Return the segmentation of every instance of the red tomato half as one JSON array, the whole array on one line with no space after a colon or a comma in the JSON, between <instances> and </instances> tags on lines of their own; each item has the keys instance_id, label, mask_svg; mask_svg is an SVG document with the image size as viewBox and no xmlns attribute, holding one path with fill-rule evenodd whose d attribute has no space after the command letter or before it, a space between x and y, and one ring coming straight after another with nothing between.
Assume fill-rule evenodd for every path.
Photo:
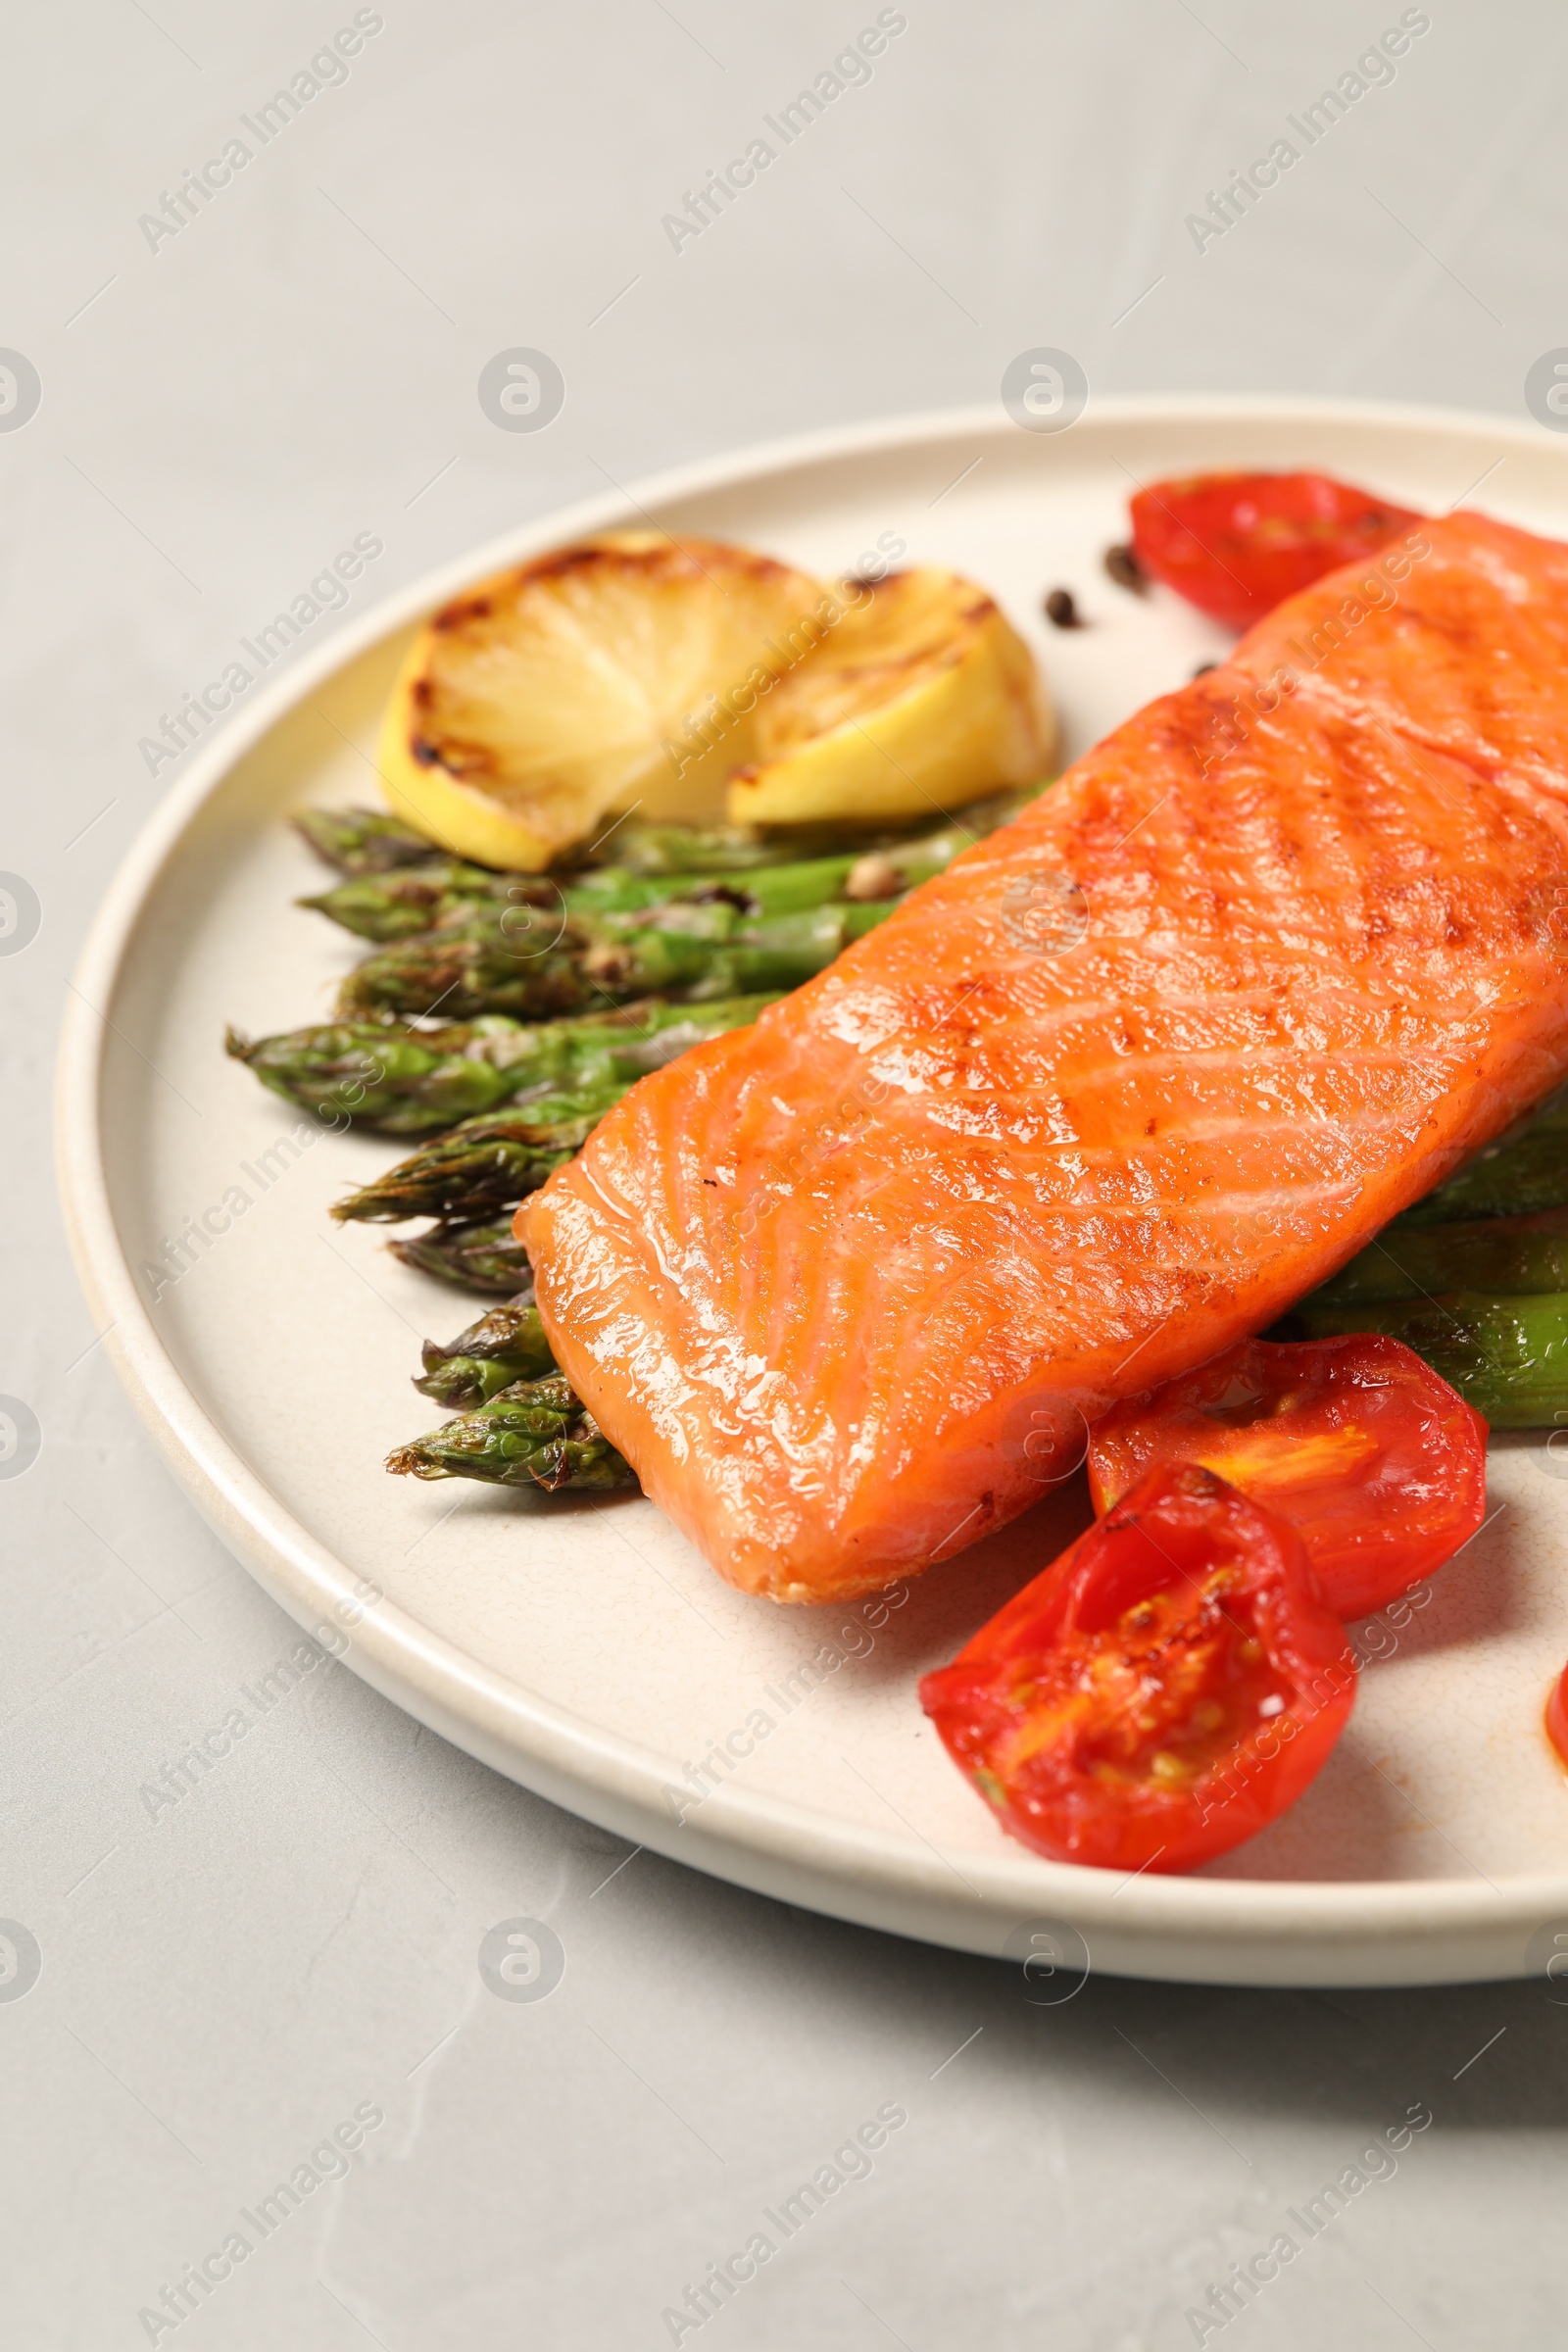
<instances>
[{"instance_id":1,"label":"red tomato half","mask_svg":"<svg viewBox=\"0 0 1568 2352\"><path fill-rule=\"evenodd\" d=\"M1381 1334L1299 1343L1244 1342L1145 1398L1114 1406L1092 1430L1088 1465L1095 1508L1102 1512L1156 1463L1200 1462L1298 1527L1328 1603L1346 1621L1380 1608L1441 1566L1484 1523L1487 1422L1403 1344Z\"/></svg>"},{"instance_id":2,"label":"red tomato half","mask_svg":"<svg viewBox=\"0 0 1568 2352\"><path fill-rule=\"evenodd\" d=\"M1545 1724L1548 1738L1559 1758L1564 1764L1568 1764L1568 1668L1554 1685L1546 1707Z\"/></svg>"},{"instance_id":3,"label":"red tomato half","mask_svg":"<svg viewBox=\"0 0 1568 2352\"><path fill-rule=\"evenodd\" d=\"M1324 1764L1353 1705L1357 1671L1340 1623L1323 1603L1298 1534L1211 1472L1184 1465L1155 1469L985 1627L950 1666L922 1679L919 1697L952 1755L1016 1837L1050 1857L1125 1871L1188 1869L1252 1836L1295 1801Z\"/></svg>"},{"instance_id":4,"label":"red tomato half","mask_svg":"<svg viewBox=\"0 0 1568 2352\"><path fill-rule=\"evenodd\" d=\"M1143 568L1205 612L1238 630L1247 628L1284 599L1341 565L1372 556L1421 517L1348 484L1315 473L1215 473L1154 483L1131 499L1133 549Z\"/></svg>"}]
</instances>

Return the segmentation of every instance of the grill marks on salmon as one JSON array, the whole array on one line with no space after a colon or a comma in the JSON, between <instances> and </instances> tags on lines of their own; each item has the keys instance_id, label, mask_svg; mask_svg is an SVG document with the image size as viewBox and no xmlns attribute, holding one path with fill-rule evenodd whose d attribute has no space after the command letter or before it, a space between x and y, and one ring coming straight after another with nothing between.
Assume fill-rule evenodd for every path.
<instances>
[{"instance_id":1,"label":"grill marks on salmon","mask_svg":"<svg viewBox=\"0 0 1568 2352\"><path fill-rule=\"evenodd\" d=\"M652 1495L732 1583L782 1600L826 1599L876 1587L949 1555L1030 1505L1082 1452L1085 1419L1261 1328L1568 1072L1568 550L1472 515L1426 526L1430 554L1368 611L1359 569L1324 580L1254 628L1230 662L1137 713L1009 827L980 844L817 979L762 1016L641 1082L518 1217L561 1363Z\"/></svg>"}]
</instances>

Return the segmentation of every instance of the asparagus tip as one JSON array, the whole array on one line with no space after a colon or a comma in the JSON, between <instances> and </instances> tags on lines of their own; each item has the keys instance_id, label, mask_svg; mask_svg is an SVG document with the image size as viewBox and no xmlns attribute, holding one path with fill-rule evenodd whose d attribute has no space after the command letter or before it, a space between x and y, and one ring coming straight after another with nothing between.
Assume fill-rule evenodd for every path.
<instances>
[{"instance_id":1,"label":"asparagus tip","mask_svg":"<svg viewBox=\"0 0 1568 2352\"><path fill-rule=\"evenodd\" d=\"M396 1475L412 1475L428 1480L444 1478L451 1474L443 1468L431 1462L416 1443L400 1446L387 1455L384 1466L387 1472Z\"/></svg>"}]
</instances>

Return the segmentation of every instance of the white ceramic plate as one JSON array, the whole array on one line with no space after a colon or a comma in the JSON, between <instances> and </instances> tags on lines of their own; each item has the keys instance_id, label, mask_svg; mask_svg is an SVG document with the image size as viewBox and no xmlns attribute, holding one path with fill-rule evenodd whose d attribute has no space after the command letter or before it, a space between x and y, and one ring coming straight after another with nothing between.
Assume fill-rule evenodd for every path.
<instances>
[{"instance_id":1,"label":"white ceramic plate","mask_svg":"<svg viewBox=\"0 0 1568 2352\"><path fill-rule=\"evenodd\" d=\"M1351 1726L1323 1776L1288 1819L1197 1876L1131 1880L1036 1860L1007 1840L948 1760L917 1707L914 1686L1088 1518L1078 1481L1004 1535L933 1571L895 1609L781 1610L726 1590L658 1512L638 1497L540 1508L469 1486L389 1480L382 1455L441 1416L409 1387L421 1336L450 1337L476 1308L388 1256L374 1228L332 1228L327 1203L400 1152L383 1138L324 1135L295 1156L288 1108L221 1052L223 1021L260 1034L322 1017L356 943L288 903L319 873L282 819L297 803L376 800L368 751L381 699L413 621L471 578L584 531L651 514L664 526L749 541L823 574L851 567L886 534L987 584L1037 647L1064 715L1070 756L1224 646L1220 632L1164 595L1141 601L1111 586L1100 565L1136 479L1225 466L1322 466L1432 512L1471 495L1509 520L1568 536L1568 446L1533 428L1422 411L1256 399L1099 402L1065 432L1029 434L994 409L858 429L719 462L508 534L349 627L251 704L172 791L107 900L82 960L61 1054L61 1170L74 1249L93 1313L133 1398L203 1514L270 1592L382 1691L492 1766L640 1843L794 1902L964 1949L1059 1954L1041 1995L1073 1986L1083 1960L1120 1974L1253 1984L1416 1983L1526 1974L1540 1931L1568 1923L1568 1789L1540 1730L1545 1692L1568 1652L1568 1493L1534 1436L1494 1446L1492 1522L1404 1627L1382 1629ZM141 1267L193 1217L217 1236L156 1299ZM1060 634L1041 621L1042 592L1069 584L1093 626Z\"/></svg>"}]
</instances>

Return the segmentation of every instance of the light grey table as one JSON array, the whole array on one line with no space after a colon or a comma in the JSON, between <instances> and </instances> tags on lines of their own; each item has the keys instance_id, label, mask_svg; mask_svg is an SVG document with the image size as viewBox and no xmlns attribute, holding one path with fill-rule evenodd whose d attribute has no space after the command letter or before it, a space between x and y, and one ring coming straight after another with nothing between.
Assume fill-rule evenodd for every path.
<instances>
[{"instance_id":1,"label":"light grey table","mask_svg":"<svg viewBox=\"0 0 1568 2352\"><path fill-rule=\"evenodd\" d=\"M0 1912L31 1936L0 1991L2 2336L20 2352L170 2342L230 2352L502 2352L502 2347L1033 2348L1538 2346L1559 2341L1567 2015L1529 1985L1318 1997L1092 1982L1064 2007L1033 2007L1004 1970L790 1911L638 1853L488 1774L333 1667L291 1694L175 1804L148 1791L290 1642L290 1629L174 1492L93 1343L53 1207L48 1104L54 1032L78 942L107 878L178 766L142 743L360 530L385 545L356 603L530 514L688 458L820 423L994 397L1007 360L1040 343L1076 353L1096 390L1259 387L1418 398L1521 414L1530 363L1561 341L1563 15L1544 4L1436 0L1390 72L1355 64L1401 12L1331 1L1289 13L1254 0L854 4L639 0L224 9L207 0L90 0L78 10L11 10L4 98L5 288L0 340L37 370L38 413L1 437L5 866L36 892L42 928L0 940L7 1164L0 1388L36 1415L42 1449L0 1477ZM520 1913L553 1923L566 1974L545 2001L495 1998L475 1967L485 1931ZM499 431L474 393L484 364L517 346L551 355L567 394L548 430ZM906 2117L885 2139L790 2235L766 2218L877 2113ZM1303 2205L1409 2110L1432 2120L1312 2236ZM1301 2249L1247 2302L1187 2314L1282 2230ZM1211 196L1284 137L1298 157L1219 233ZM760 137L776 153L704 223L690 198ZM687 2293L761 2230L772 2256L704 2307ZM870 64L833 64L878 19L888 36ZM28 406L31 378L13 365L0 429ZM1348 74L1365 92L1288 128Z\"/></svg>"}]
</instances>

